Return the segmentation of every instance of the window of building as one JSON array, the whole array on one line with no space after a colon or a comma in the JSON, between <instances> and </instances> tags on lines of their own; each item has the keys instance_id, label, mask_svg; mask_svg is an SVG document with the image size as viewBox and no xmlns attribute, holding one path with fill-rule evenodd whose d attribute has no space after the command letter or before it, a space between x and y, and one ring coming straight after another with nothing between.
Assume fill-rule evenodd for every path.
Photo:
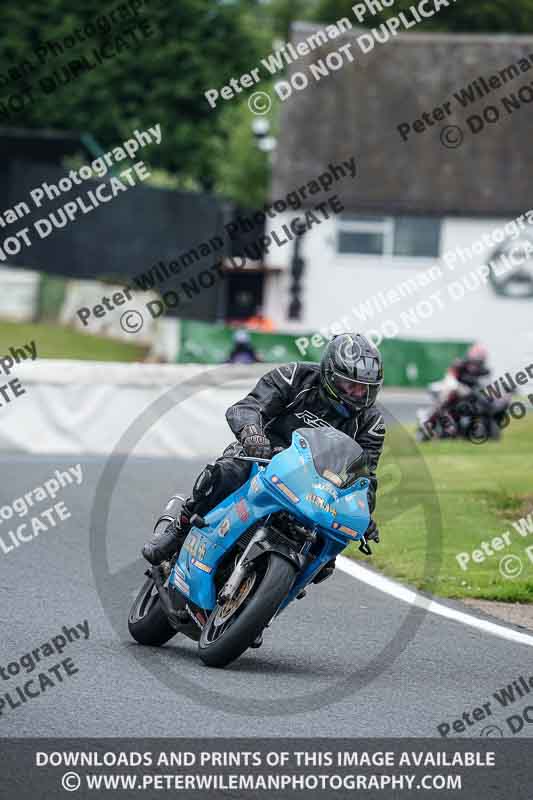
<instances>
[{"instance_id":1,"label":"window of building","mask_svg":"<svg viewBox=\"0 0 533 800\"><path fill-rule=\"evenodd\" d=\"M438 258L440 253L441 220L429 217L385 217L342 215L338 221L337 251L342 254L412 257L429 257Z\"/></svg>"}]
</instances>

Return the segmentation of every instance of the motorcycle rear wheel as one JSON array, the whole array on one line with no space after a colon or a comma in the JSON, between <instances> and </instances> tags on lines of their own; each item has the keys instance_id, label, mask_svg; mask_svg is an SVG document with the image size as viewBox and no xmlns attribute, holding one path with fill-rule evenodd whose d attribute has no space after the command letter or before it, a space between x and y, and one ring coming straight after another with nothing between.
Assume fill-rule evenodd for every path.
<instances>
[{"instance_id":1,"label":"motorcycle rear wheel","mask_svg":"<svg viewBox=\"0 0 533 800\"><path fill-rule=\"evenodd\" d=\"M128 619L128 628L131 635L138 643L151 646L161 646L171 639L177 632L171 625L162 607L157 589L152 578L148 578L139 591L131 607Z\"/></svg>"},{"instance_id":2,"label":"motorcycle rear wheel","mask_svg":"<svg viewBox=\"0 0 533 800\"><path fill-rule=\"evenodd\" d=\"M289 561L275 553L270 553L255 563L255 571L245 578L239 590L243 596L240 603L238 593L232 607L228 602L222 606L217 604L210 615L202 631L198 646L200 658L207 666L224 667L239 657L260 635L288 594L296 576L296 569Z\"/></svg>"}]
</instances>

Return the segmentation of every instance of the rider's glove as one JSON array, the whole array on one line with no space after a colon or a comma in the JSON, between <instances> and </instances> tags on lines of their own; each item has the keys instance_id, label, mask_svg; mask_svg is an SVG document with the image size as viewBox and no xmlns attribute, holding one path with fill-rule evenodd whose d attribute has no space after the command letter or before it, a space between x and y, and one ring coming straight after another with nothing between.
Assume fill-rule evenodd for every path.
<instances>
[{"instance_id":1,"label":"rider's glove","mask_svg":"<svg viewBox=\"0 0 533 800\"><path fill-rule=\"evenodd\" d=\"M374 520L372 518L365 534L366 541L374 541L376 544L380 542L379 530Z\"/></svg>"},{"instance_id":2,"label":"rider's glove","mask_svg":"<svg viewBox=\"0 0 533 800\"><path fill-rule=\"evenodd\" d=\"M263 458L267 459L271 458L272 452L270 441L261 431L256 425L246 425L240 433L240 441L247 455L256 458Z\"/></svg>"}]
</instances>

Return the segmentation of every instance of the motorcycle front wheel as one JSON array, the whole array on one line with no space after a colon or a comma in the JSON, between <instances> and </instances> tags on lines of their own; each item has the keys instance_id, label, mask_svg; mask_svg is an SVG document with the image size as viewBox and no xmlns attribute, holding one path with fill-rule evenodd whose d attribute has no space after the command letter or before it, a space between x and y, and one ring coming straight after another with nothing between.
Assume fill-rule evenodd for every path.
<instances>
[{"instance_id":1,"label":"motorcycle front wheel","mask_svg":"<svg viewBox=\"0 0 533 800\"><path fill-rule=\"evenodd\" d=\"M289 561L275 553L271 553L254 562L254 570L248 574L231 600L222 605L217 604L211 613L204 627L198 644L200 657L205 664L215 667L224 667L239 657L263 631L289 592L296 575L296 569Z\"/></svg>"}]
</instances>

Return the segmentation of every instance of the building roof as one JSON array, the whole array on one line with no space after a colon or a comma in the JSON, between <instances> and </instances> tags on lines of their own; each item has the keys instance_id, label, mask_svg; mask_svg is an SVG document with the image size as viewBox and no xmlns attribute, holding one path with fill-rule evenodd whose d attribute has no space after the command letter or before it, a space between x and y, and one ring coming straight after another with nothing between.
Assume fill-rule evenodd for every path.
<instances>
[{"instance_id":1,"label":"building roof","mask_svg":"<svg viewBox=\"0 0 533 800\"><path fill-rule=\"evenodd\" d=\"M531 156L533 118L533 36L404 33L364 54L355 40L369 29L357 28L299 58L289 68L288 73L305 72L309 78L309 87L295 92L282 105L281 130L275 162L272 193L275 200L306 183L333 162L338 163L355 155L359 171L355 180L348 179L334 186L348 211L400 214L514 216L533 207L533 160ZM349 42L355 60L316 82L309 72L309 66ZM445 118L418 134L410 130L408 141L403 141L397 127L403 123L409 124L449 102ZM486 106L497 107L501 119L474 135L467 124L467 118L482 114ZM501 88L491 87L490 78L522 60L523 70L529 62L531 68L503 84ZM445 126L459 126L465 138L456 149L443 146L441 136ZM300 43L322 27L297 22L292 31L292 44ZM518 109L506 110L501 101L524 87ZM470 87L475 100L464 109L454 95ZM451 144L460 133L455 129L448 132ZM481 93L471 84L476 80ZM486 81L487 94L480 77Z\"/></svg>"}]
</instances>

